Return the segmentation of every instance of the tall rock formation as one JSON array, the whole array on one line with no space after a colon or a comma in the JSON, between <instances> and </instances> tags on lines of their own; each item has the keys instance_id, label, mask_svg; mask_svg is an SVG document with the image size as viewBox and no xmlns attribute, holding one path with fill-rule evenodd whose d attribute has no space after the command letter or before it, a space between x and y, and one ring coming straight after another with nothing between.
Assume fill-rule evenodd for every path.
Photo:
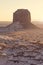
<instances>
[{"instance_id":1,"label":"tall rock formation","mask_svg":"<svg viewBox=\"0 0 43 65\"><path fill-rule=\"evenodd\" d=\"M24 28L28 28L29 24L31 24L31 16L30 12L26 9L19 9L14 13L13 14L13 22L18 22L19 20L19 22L23 27Z\"/></svg>"},{"instance_id":2,"label":"tall rock formation","mask_svg":"<svg viewBox=\"0 0 43 65\"><path fill-rule=\"evenodd\" d=\"M4 28L2 28L4 27L0 28L0 33L1 31L4 32L2 31L7 32L11 32L16 30L17 31L25 29L29 29L38 28L36 26L31 23L31 16L30 12L26 9L18 9L17 11L13 13L13 22L9 25Z\"/></svg>"},{"instance_id":3,"label":"tall rock formation","mask_svg":"<svg viewBox=\"0 0 43 65\"><path fill-rule=\"evenodd\" d=\"M22 28L26 29L31 28L36 28L36 26L31 23L31 15L30 11L29 11L26 9L18 9L17 11L13 13L13 25L15 22L20 24L22 27Z\"/></svg>"}]
</instances>

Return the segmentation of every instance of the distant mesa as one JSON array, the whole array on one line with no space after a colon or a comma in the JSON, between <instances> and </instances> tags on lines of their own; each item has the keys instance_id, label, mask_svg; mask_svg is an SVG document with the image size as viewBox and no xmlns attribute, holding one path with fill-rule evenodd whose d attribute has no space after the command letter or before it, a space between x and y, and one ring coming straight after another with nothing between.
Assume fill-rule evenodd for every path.
<instances>
[{"instance_id":1,"label":"distant mesa","mask_svg":"<svg viewBox=\"0 0 43 65\"><path fill-rule=\"evenodd\" d=\"M31 15L30 11L29 11L26 9L19 9L13 13L13 21L10 25L6 26L6 30L11 31L19 30L24 29L37 28L36 26L31 23Z\"/></svg>"}]
</instances>

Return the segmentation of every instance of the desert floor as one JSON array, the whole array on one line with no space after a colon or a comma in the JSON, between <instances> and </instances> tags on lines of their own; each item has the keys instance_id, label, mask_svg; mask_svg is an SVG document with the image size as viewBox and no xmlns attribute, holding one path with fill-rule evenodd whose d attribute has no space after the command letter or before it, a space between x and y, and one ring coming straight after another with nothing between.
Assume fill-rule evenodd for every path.
<instances>
[{"instance_id":1,"label":"desert floor","mask_svg":"<svg viewBox=\"0 0 43 65\"><path fill-rule=\"evenodd\" d=\"M43 65L43 29L31 29L29 30L17 31L9 33L0 33L0 65Z\"/></svg>"}]
</instances>

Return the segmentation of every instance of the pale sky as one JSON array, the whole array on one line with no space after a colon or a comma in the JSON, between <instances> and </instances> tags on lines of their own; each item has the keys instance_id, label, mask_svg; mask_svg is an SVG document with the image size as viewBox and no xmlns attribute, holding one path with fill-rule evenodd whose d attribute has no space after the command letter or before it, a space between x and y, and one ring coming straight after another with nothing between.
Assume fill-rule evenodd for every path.
<instances>
[{"instance_id":1,"label":"pale sky","mask_svg":"<svg viewBox=\"0 0 43 65\"><path fill-rule=\"evenodd\" d=\"M18 9L25 8L23 9L28 9L31 13L31 17L33 22L34 20L37 21L43 21L43 0L0 0L0 21L12 21L13 19L13 12L14 12Z\"/></svg>"}]
</instances>

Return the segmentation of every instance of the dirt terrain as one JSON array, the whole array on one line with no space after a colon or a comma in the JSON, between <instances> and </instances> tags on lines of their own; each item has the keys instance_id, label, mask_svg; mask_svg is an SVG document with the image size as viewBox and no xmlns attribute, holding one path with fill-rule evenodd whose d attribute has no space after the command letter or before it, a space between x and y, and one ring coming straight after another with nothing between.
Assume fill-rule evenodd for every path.
<instances>
[{"instance_id":1,"label":"dirt terrain","mask_svg":"<svg viewBox=\"0 0 43 65\"><path fill-rule=\"evenodd\" d=\"M9 33L0 33L0 65L43 65L43 30L41 29L31 29L29 30L17 31Z\"/></svg>"}]
</instances>

